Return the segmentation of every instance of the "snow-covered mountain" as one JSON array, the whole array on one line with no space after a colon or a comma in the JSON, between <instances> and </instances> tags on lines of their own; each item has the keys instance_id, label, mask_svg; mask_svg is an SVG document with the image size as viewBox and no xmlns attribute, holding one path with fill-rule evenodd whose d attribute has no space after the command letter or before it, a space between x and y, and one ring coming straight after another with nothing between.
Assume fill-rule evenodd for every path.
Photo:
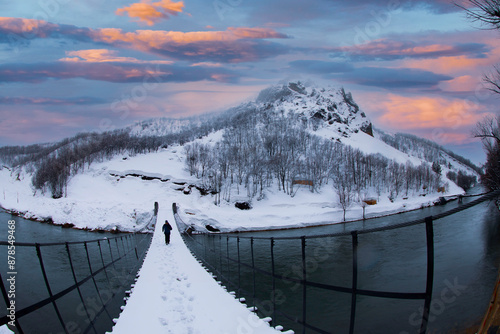
<instances>
[{"instance_id":1,"label":"snow-covered mountain","mask_svg":"<svg viewBox=\"0 0 500 334\"><path fill-rule=\"evenodd\" d=\"M351 93L347 92L342 88L328 87L320 87L310 83L306 84L299 82L287 82L274 85L261 91L255 101L243 103L220 113L215 113L180 119L160 118L139 122L125 129L131 136L148 137L170 136L174 134L199 133L194 138L242 124L250 124L265 123L268 119L278 117L295 123L305 129L310 133L325 138L336 140L360 149L365 153L379 153L390 159L395 159L401 163L408 161L417 164L425 161L429 163L438 162L450 170L461 171L470 175L479 176L480 169L467 159L460 156L431 141L407 134L389 134L373 127L372 123L355 101ZM367 134L374 139L361 135L355 139L350 137L360 132Z\"/></svg>"},{"instance_id":2,"label":"snow-covered mountain","mask_svg":"<svg viewBox=\"0 0 500 334\"><path fill-rule=\"evenodd\" d=\"M219 130L239 122L245 118L261 118L273 114L288 118L307 125L311 129L315 131L319 128L327 127L337 134L347 137L351 134L360 131L373 135L371 123L364 112L362 112L350 93L346 92L343 88L337 88L329 87L325 88L312 85L305 85L299 82L287 82L289 83L275 85L261 91L257 98L254 102L247 102L223 112L178 119L166 118L157 118L139 122L125 129L133 136L165 136L188 131L208 125L213 127L213 130Z\"/></svg>"}]
</instances>

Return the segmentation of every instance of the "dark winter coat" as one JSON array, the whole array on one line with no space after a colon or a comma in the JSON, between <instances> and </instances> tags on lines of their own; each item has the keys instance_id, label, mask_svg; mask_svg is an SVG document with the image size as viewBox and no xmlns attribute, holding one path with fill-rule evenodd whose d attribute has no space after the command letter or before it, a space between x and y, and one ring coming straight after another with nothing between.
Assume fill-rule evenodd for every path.
<instances>
[{"instance_id":1,"label":"dark winter coat","mask_svg":"<svg viewBox=\"0 0 500 334\"><path fill-rule=\"evenodd\" d=\"M162 226L162 231L166 234L170 234L171 229L172 231L172 227L168 222L164 222L166 223Z\"/></svg>"}]
</instances>

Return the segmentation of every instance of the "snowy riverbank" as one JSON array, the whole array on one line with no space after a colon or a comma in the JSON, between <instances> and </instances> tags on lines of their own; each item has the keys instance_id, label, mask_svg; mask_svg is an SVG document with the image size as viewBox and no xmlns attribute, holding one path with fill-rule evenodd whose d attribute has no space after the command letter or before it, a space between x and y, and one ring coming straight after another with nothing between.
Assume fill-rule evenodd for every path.
<instances>
[{"instance_id":1,"label":"snowy riverbank","mask_svg":"<svg viewBox=\"0 0 500 334\"><path fill-rule=\"evenodd\" d=\"M337 195L331 185L326 185L317 192L311 193L306 185L301 187L293 197L278 191L267 190L265 199L259 201L254 199L251 203L252 210L240 210L234 207L234 203L222 202L220 206L214 206L212 195L201 195L194 185L198 183L185 169L183 147L173 146L155 153L135 156L119 156L107 162L93 164L84 173L76 175L70 180L66 197L54 199L47 194L35 193L31 187L31 175L11 171L6 168L0 169L0 205L7 210L18 213L25 218L45 221L49 220L58 225L71 224L76 228L130 231L144 230L152 214L154 202L178 203L181 215L186 222L204 231L206 225L210 225L223 231L236 231L290 228L343 222L343 211L337 202ZM441 197L462 194L463 190L451 182L446 193L426 194L425 197L417 195L406 198L401 195L392 201L384 194L380 195L376 205L366 207L366 217L372 217L412 210L431 205ZM346 213L346 221L362 219L363 209L359 204L353 204ZM233 200L248 200L243 192L239 195L234 193Z\"/></svg>"}]
</instances>

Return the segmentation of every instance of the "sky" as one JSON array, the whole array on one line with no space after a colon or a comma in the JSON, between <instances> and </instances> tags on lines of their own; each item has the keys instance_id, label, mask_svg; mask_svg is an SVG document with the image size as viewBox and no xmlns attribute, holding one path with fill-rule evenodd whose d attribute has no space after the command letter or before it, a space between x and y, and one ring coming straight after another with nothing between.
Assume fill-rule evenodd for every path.
<instances>
[{"instance_id":1,"label":"sky","mask_svg":"<svg viewBox=\"0 0 500 334\"><path fill-rule=\"evenodd\" d=\"M499 96L489 93L482 80L500 60L500 32L487 29L467 19L464 10L447 0L350 0L300 0L119 0L109 1L87 0L25 0L0 2L0 145L22 145L59 140L79 132L111 130L156 117L185 117L225 109L256 97L260 90L284 80L311 81L348 90L376 127L389 132L406 132L433 140L478 163L484 162L485 156L479 141L470 135L474 125L485 116L496 114Z\"/></svg>"}]
</instances>

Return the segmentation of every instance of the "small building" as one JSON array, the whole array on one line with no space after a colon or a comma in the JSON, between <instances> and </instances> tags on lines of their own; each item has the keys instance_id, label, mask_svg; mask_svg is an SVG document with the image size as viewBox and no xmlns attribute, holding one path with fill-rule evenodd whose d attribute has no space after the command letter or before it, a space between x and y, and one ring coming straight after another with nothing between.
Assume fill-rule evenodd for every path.
<instances>
[{"instance_id":1,"label":"small building","mask_svg":"<svg viewBox=\"0 0 500 334\"><path fill-rule=\"evenodd\" d=\"M368 198L362 201L368 205L376 205L377 203L377 199L373 198Z\"/></svg>"},{"instance_id":2,"label":"small building","mask_svg":"<svg viewBox=\"0 0 500 334\"><path fill-rule=\"evenodd\" d=\"M301 185L305 185L313 187L314 186L314 182L311 180L303 180L297 179L292 181L292 185L296 185L297 184Z\"/></svg>"}]
</instances>

